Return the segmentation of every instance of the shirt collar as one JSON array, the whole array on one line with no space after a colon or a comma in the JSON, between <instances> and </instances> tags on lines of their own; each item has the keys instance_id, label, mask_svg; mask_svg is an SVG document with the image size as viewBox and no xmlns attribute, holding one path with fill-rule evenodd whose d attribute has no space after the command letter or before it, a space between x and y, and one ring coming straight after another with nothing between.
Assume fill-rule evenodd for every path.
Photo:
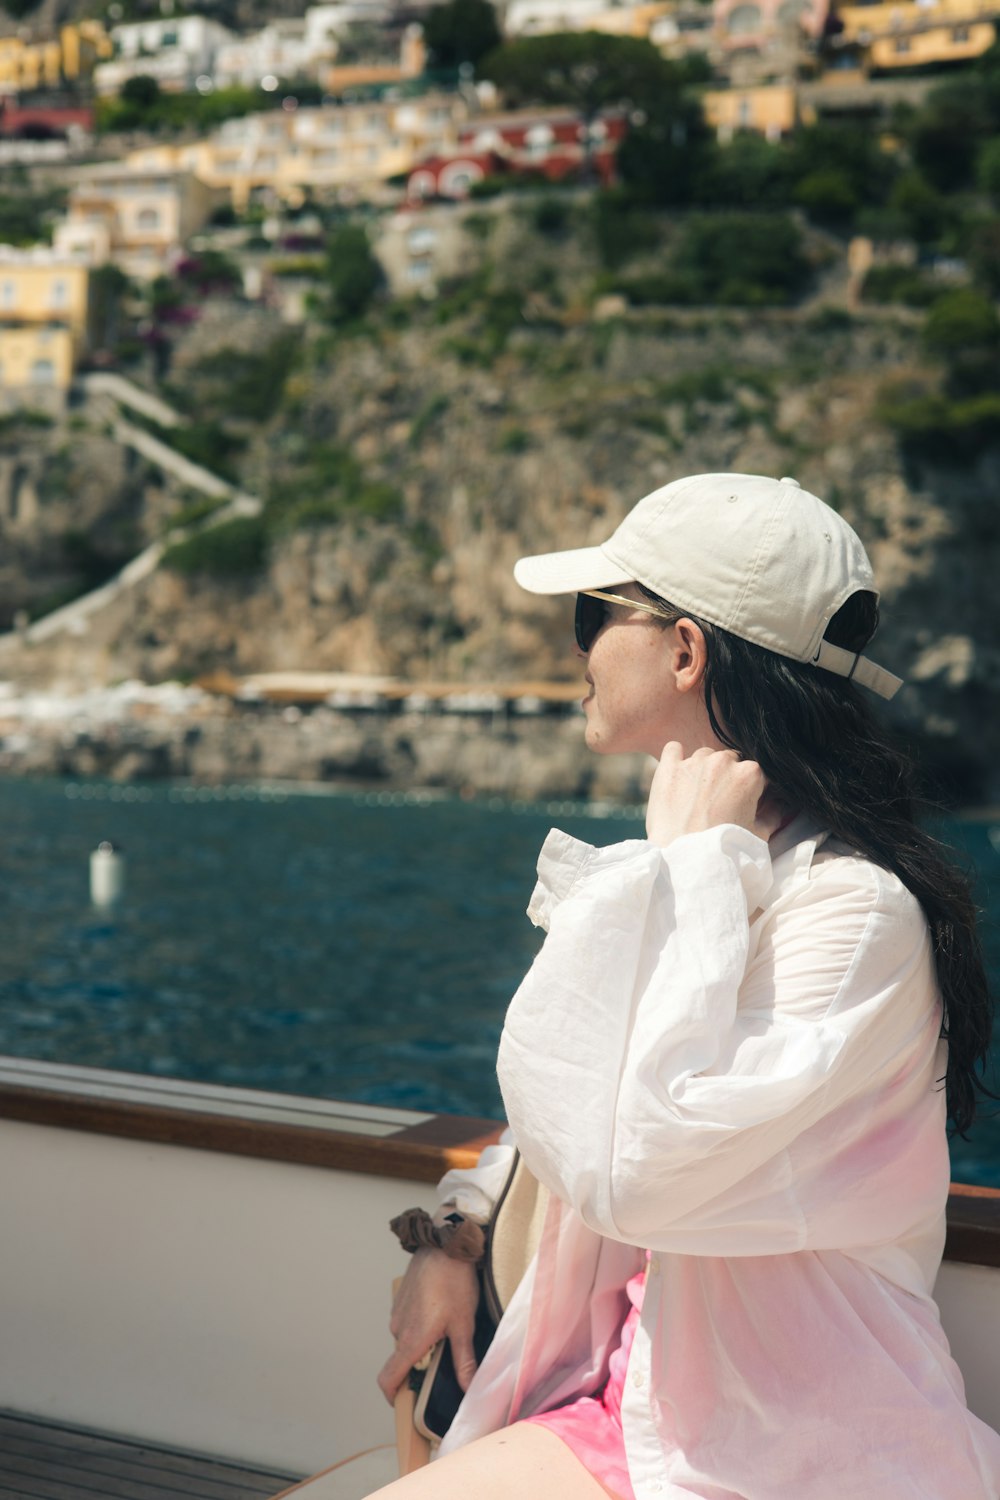
<instances>
[{"instance_id":1,"label":"shirt collar","mask_svg":"<svg viewBox=\"0 0 1000 1500\"><path fill-rule=\"evenodd\" d=\"M769 848L772 865L772 884L762 904L763 908L769 906L785 891L806 879L816 853L829 836L828 831L807 814L800 813L770 841Z\"/></svg>"}]
</instances>

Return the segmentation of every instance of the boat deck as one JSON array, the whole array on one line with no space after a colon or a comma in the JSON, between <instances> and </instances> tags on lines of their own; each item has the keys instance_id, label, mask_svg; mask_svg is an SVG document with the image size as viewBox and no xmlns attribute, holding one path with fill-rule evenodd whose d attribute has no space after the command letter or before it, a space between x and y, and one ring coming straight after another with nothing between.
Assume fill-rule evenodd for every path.
<instances>
[{"instance_id":1,"label":"boat deck","mask_svg":"<svg viewBox=\"0 0 1000 1500\"><path fill-rule=\"evenodd\" d=\"M0 1412L0 1500L116 1500L231 1500L265 1500L302 1477L269 1472L49 1423L38 1419Z\"/></svg>"}]
</instances>

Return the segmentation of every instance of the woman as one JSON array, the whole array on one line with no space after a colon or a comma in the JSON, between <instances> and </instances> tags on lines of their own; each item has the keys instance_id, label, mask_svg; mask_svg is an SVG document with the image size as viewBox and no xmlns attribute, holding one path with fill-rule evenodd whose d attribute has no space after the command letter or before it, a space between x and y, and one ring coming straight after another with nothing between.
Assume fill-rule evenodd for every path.
<instances>
[{"instance_id":1,"label":"woman","mask_svg":"<svg viewBox=\"0 0 1000 1500\"><path fill-rule=\"evenodd\" d=\"M534 593L577 593L577 643L586 663L586 743L598 753L645 751L657 760L647 807L647 838L596 850L553 830L544 844L530 914L548 937L508 1011L497 1066L511 1130L527 1164L552 1195L539 1250L474 1377L469 1338L475 1272L437 1248L417 1252L392 1315L397 1348L379 1380L390 1399L409 1365L439 1336L449 1335L466 1395L436 1464L381 1491L387 1500L529 1497L582 1500L998 1500L1000 1438L969 1413L931 1295L943 1244L948 1174L945 1121L967 1130L989 1041L990 1007L966 884L913 819L907 767L871 718L864 690L890 698L900 682L862 654L878 620L873 575L860 541L841 518L791 480L702 474L645 496L603 546L521 560L515 576ZM450 1174L443 1185L451 1205L482 1218L504 1168L496 1151L474 1173Z\"/></svg>"}]
</instances>

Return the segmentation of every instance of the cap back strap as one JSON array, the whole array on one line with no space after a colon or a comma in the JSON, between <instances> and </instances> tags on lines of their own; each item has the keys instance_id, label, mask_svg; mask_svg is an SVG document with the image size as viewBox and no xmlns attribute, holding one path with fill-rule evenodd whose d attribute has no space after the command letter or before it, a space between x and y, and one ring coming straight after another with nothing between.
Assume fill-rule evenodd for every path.
<instances>
[{"instance_id":1,"label":"cap back strap","mask_svg":"<svg viewBox=\"0 0 1000 1500\"><path fill-rule=\"evenodd\" d=\"M824 640L812 660L814 665L859 683L886 699L891 699L903 684L903 680L875 663L870 659Z\"/></svg>"}]
</instances>

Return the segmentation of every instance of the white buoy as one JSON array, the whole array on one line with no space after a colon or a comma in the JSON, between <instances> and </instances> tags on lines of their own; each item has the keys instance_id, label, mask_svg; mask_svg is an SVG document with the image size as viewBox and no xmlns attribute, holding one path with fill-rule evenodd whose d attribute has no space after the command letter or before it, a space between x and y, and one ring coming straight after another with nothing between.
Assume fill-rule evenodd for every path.
<instances>
[{"instance_id":1,"label":"white buoy","mask_svg":"<svg viewBox=\"0 0 1000 1500\"><path fill-rule=\"evenodd\" d=\"M90 854L90 891L92 903L97 906L109 906L117 902L123 895L125 876L125 857L121 850L110 841L104 841Z\"/></svg>"}]
</instances>

